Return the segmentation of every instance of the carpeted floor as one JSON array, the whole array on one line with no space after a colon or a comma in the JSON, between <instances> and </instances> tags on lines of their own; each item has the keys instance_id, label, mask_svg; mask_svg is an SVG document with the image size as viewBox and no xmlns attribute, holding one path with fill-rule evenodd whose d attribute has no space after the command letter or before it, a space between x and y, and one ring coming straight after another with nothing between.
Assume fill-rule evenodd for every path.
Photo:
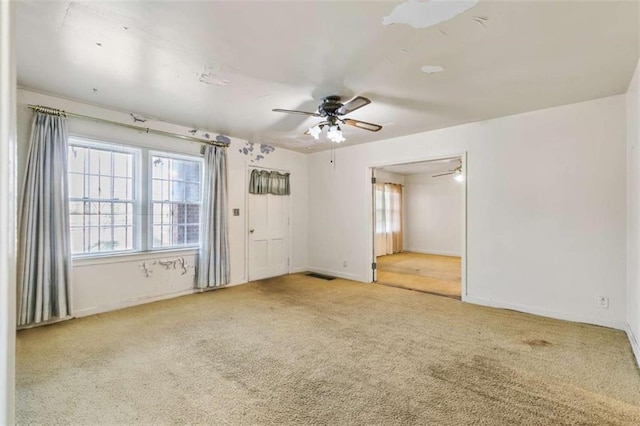
<instances>
[{"instance_id":1,"label":"carpeted floor","mask_svg":"<svg viewBox=\"0 0 640 426\"><path fill-rule=\"evenodd\" d=\"M404 252L395 254L377 257L378 270L377 283L390 285L461 299L461 257L443 256L409 252Z\"/></svg>"},{"instance_id":2,"label":"carpeted floor","mask_svg":"<svg viewBox=\"0 0 640 426\"><path fill-rule=\"evenodd\" d=\"M19 332L17 342L17 421L22 424L219 424L226 425L313 424L547 425L551 424L640 425L640 377L624 332L465 304L453 299L389 287L341 280L327 281L299 275L292 275L241 286L174 299Z\"/></svg>"}]
</instances>

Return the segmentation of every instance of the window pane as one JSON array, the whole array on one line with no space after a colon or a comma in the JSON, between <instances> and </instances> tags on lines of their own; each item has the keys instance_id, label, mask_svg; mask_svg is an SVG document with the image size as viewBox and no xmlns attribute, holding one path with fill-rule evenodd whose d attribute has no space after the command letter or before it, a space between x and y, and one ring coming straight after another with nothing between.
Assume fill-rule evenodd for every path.
<instances>
[{"instance_id":1,"label":"window pane","mask_svg":"<svg viewBox=\"0 0 640 426\"><path fill-rule=\"evenodd\" d=\"M68 162L69 172L74 173L85 173L85 154L87 150L85 148L70 146L68 153Z\"/></svg>"},{"instance_id":2,"label":"window pane","mask_svg":"<svg viewBox=\"0 0 640 426\"><path fill-rule=\"evenodd\" d=\"M184 201L185 191L184 186L184 182L176 181L172 181L171 184L171 193L170 200L179 202Z\"/></svg>"},{"instance_id":3,"label":"window pane","mask_svg":"<svg viewBox=\"0 0 640 426\"><path fill-rule=\"evenodd\" d=\"M171 162L171 168L170 179L173 180L178 180L183 181L185 180L184 167L184 161L172 159Z\"/></svg>"},{"instance_id":4,"label":"window pane","mask_svg":"<svg viewBox=\"0 0 640 426\"><path fill-rule=\"evenodd\" d=\"M198 244L199 242L199 226L197 225L193 225L191 226L187 226L186 241L187 244Z\"/></svg>"},{"instance_id":5,"label":"window pane","mask_svg":"<svg viewBox=\"0 0 640 426\"><path fill-rule=\"evenodd\" d=\"M116 250L124 250L129 249L127 242L127 227L115 227L113 231L113 245Z\"/></svg>"},{"instance_id":6,"label":"window pane","mask_svg":"<svg viewBox=\"0 0 640 426\"><path fill-rule=\"evenodd\" d=\"M87 153L89 157L89 169L84 171L87 173L98 175L99 173L99 151L95 149L90 149L88 153Z\"/></svg>"},{"instance_id":7,"label":"window pane","mask_svg":"<svg viewBox=\"0 0 640 426\"><path fill-rule=\"evenodd\" d=\"M81 228L71 227L71 248L73 254L82 253L84 252L84 228L80 227Z\"/></svg>"},{"instance_id":8,"label":"window pane","mask_svg":"<svg viewBox=\"0 0 640 426\"><path fill-rule=\"evenodd\" d=\"M187 205L186 208L186 223L191 224L199 224L200 218L200 205Z\"/></svg>"},{"instance_id":9,"label":"window pane","mask_svg":"<svg viewBox=\"0 0 640 426\"><path fill-rule=\"evenodd\" d=\"M163 195L162 189L163 187L162 185L163 181L159 180L154 180L152 186L152 200L164 200Z\"/></svg>"},{"instance_id":10,"label":"window pane","mask_svg":"<svg viewBox=\"0 0 640 426\"><path fill-rule=\"evenodd\" d=\"M69 193L69 198L84 198L84 174L69 173L68 177Z\"/></svg>"},{"instance_id":11,"label":"window pane","mask_svg":"<svg viewBox=\"0 0 640 426\"><path fill-rule=\"evenodd\" d=\"M184 168L185 166L185 180L192 182L200 182L201 178L200 173L200 163L196 162L186 162Z\"/></svg>"},{"instance_id":12,"label":"window pane","mask_svg":"<svg viewBox=\"0 0 640 426\"><path fill-rule=\"evenodd\" d=\"M113 198L116 199L127 200L132 198L131 196L132 192L131 188L132 180L125 178L113 178Z\"/></svg>"},{"instance_id":13,"label":"window pane","mask_svg":"<svg viewBox=\"0 0 640 426\"><path fill-rule=\"evenodd\" d=\"M99 250L100 243L99 242L99 228L95 227L90 227L92 228L88 228L89 233L88 234L89 238L88 245L88 251L93 253L94 252L98 252Z\"/></svg>"},{"instance_id":14,"label":"window pane","mask_svg":"<svg viewBox=\"0 0 640 426\"><path fill-rule=\"evenodd\" d=\"M152 159L152 176L155 180L155 178L165 179L169 179L169 160L161 157L153 156Z\"/></svg>"},{"instance_id":15,"label":"window pane","mask_svg":"<svg viewBox=\"0 0 640 426\"><path fill-rule=\"evenodd\" d=\"M170 228L172 233L171 235L172 239L172 245L181 245L185 243L185 226L181 225L175 225Z\"/></svg>"},{"instance_id":16,"label":"window pane","mask_svg":"<svg viewBox=\"0 0 640 426\"><path fill-rule=\"evenodd\" d=\"M186 200L188 202L196 202L200 201L200 185L197 183L187 183L185 184Z\"/></svg>"},{"instance_id":17,"label":"window pane","mask_svg":"<svg viewBox=\"0 0 640 426\"><path fill-rule=\"evenodd\" d=\"M199 239L199 228L201 193L201 165L198 161L158 156L152 156L153 169L152 196L153 205L152 209L153 247L168 247L188 244L193 245L197 244ZM186 228L186 224L194 225L194 228ZM188 232L198 234L187 236Z\"/></svg>"},{"instance_id":18,"label":"window pane","mask_svg":"<svg viewBox=\"0 0 640 426\"><path fill-rule=\"evenodd\" d=\"M69 191L70 223L72 227L73 254L91 253L133 249L134 178L133 174L135 154L126 152L116 152L107 147L81 147L70 144L68 154L70 167L69 180ZM117 200L130 200L125 202Z\"/></svg>"},{"instance_id":19,"label":"window pane","mask_svg":"<svg viewBox=\"0 0 640 426\"><path fill-rule=\"evenodd\" d=\"M100 198L103 199L109 199L113 198L112 189L112 179L111 177L107 177L101 176L100 179Z\"/></svg>"},{"instance_id":20,"label":"window pane","mask_svg":"<svg viewBox=\"0 0 640 426\"><path fill-rule=\"evenodd\" d=\"M122 153L113 153L113 176L124 177L131 176L132 174L129 168L129 159L130 155Z\"/></svg>"},{"instance_id":21,"label":"window pane","mask_svg":"<svg viewBox=\"0 0 640 426\"><path fill-rule=\"evenodd\" d=\"M91 175L90 177L89 175L89 195L88 193L89 198L95 199L99 199L100 197L100 180L99 176L95 175Z\"/></svg>"},{"instance_id":22,"label":"window pane","mask_svg":"<svg viewBox=\"0 0 640 426\"><path fill-rule=\"evenodd\" d=\"M112 251L116 250L112 236L112 232L113 228L111 227L100 227L100 238L99 251Z\"/></svg>"},{"instance_id":23,"label":"window pane","mask_svg":"<svg viewBox=\"0 0 640 426\"><path fill-rule=\"evenodd\" d=\"M109 176L113 175L112 166L111 156L111 152L107 151L97 151L99 156L100 170L100 175L109 175Z\"/></svg>"}]
</instances>

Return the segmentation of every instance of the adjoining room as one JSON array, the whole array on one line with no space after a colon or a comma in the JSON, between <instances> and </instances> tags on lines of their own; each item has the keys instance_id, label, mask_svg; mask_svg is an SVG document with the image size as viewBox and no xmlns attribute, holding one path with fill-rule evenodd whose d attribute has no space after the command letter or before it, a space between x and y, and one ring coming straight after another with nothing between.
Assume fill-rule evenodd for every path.
<instances>
[{"instance_id":1,"label":"adjoining room","mask_svg":"<svg viewBox=\"0 0 640 426\"><path fill-rule=\"evenodd\" d=\"M462 258L465 241L466 218L465 211L465 184L462 156L443 159L387 166L374 169L375 179L375 225L376 283L460 299L462 292Z\"/></svg>"}]
</instances>

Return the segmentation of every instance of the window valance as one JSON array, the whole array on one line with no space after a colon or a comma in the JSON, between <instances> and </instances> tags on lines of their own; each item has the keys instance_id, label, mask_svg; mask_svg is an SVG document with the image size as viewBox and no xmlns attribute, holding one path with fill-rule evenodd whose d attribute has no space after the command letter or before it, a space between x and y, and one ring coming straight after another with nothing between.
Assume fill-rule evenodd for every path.
<instances>
[{"instance_id":1,"label":"window valance","mask_svg":"<svg viewBox=\"0 0 640 426\"><path fill-rule=\"evenodd\" d=\"M249 193L256 194L290 195L290 173L281 173L273 171L253 169L251 173L249 188Z\"/></svg>"}]
</instances>

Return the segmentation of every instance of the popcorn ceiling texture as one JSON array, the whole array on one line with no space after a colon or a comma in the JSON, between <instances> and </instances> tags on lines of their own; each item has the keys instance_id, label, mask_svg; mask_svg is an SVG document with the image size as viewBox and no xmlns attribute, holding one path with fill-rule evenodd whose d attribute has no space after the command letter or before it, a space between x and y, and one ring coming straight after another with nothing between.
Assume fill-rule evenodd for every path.
<instances>
[{"instance_id":1,"label":"popcorn ceiling texture","mask_svg":"<svg viewBox=\"0 0 640 426\"><path fill-rule=\"evenodd\" d=\"M407 290L341 280L325 281L297 274L179 298L22 331L17 336L17 422L21 424L341 424L476 424L480 425L547 424L640 424L640 376L624 333L606 328L561 321L514 312L465 304L452 299Z\"/></svg>"}]
</instances>

